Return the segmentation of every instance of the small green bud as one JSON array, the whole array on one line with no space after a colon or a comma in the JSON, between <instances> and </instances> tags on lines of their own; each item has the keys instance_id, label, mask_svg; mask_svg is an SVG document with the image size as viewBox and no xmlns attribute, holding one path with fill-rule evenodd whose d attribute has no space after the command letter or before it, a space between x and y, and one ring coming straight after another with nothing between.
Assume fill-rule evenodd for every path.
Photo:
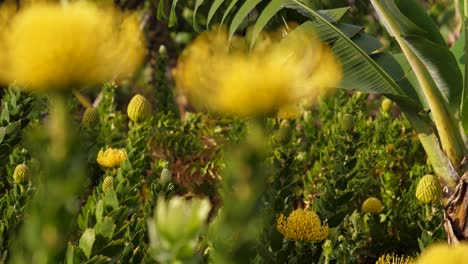
<instances>
[{"instance_id":1,"label":"small green bud","mask_svg":"<svg viewBox=\"0 0 468 264\"><path fill-rule=\"evenodd\" d=\"M30 173L28 166L25 164L20 164L16 166L16 167L13 174L14 183L22 185L23 184L27 183L29 179Z\"/></svg>"},{"instance_id":2,"label":"small green bud","mask_svg":"<svg viewBox=\"0 0 468 264\"><path fill-rule=\"evenodd\" d=\"M288 121L287 120L283 120L280 125L280 127L276 133L274 137L275 141L280 144L283 145L284 145L288 144L292 137L292 129Z\"/></svg>"},{"instance_id":3,"label":"small green bud","mask_svg":"<svg viewBox=\"0 0 468 264\"><path fill-rule=\"evenodd\" d=\"M390 99L386 98L382 101L381 105L382 111L386 113L388 113L391 109L393 105L393 103Z\"/></svg>"},{"instance_id":4,"label":"small green bud","mask_svg":"<svg viewBox=\"0 0 468 264\"><path fill-rule=\"evenodd\" d=\"M362 211L368 213L378 214L383 210L383 206L380 200L374 197L369 197L371 198L366 199L362 205Z\"/></svg>"},{"instance_id":5,"label":"small green bud","mask_svg":"<svg viewBox=\"0 0 468 264\"><path fill-rule=\"evenodd\" d=\"M107 176L104 180L102 185L102 189L105 194L108 190L113 189L113 186L114 178L110 176Z\"/></svg>"},{"instance_id":6,"label":"small green bud","mask_svg":"<svg viewBox=\"0 0 468 264\"><path fill-rule=\"evenodd\" d=\"M90 107L88 107L85 111L82 117L82 125L87 128L90 128L95 126L99 124L99 114L96 108Z\"/></svg>"},{"instance_id":7,"label":"small green bud","mask_svg":"<svg viewBox=\"0 0 468 264\"><path fill-rule=\"evenodd\" d=\"M349 114L345 114L342 119L341 122L341 128L345 131L350 132L354 130L355 122L355 117Z\"/></svg>"},{"instance_id":8,"label":"small green bud","mask_svg":"<svg viewBox=\"0 0 468 264\"><path fill-rule=\"evenodd\" d=\"M166 49L165 45L161 45L159 48L159 55L164 57L167 56L167 47Z\"/></svg>"},{"instance_id":9,"label":"small green bud","mask_svg":"<svg viewBox=\"0 0 468 264\"><path fill-rule=\"evenodd\" d=\"M142 121L147 118L151 115L151 106L149 102L146 98L139 94L136 94L131 100L127 108L127 113L129 118L133 121L137 123Z\"/></svg>"},{"instance_id":10,"label":"small green bud","mask_svg":"<svg viewBox=\"0 0 468 264\"><path fill-rule=\"evenodd\" d=\"M172 178L170 170L166 168L164 168L161 173L160 177L160 181L162 184L166 184L172 181Z\"/></svg>"},{"instance_id":11,"label":"small green bud","mask_svg":"<svg viewBox=\"0 0 468 264\"><path fill-rule=\"evenodd\" d=\"M422 177L419 182L416 189L416 198L423 203L436 203L440 200L441 196L441 189L440 184L436 176L428 174Z\"/></svg>"}]
</instances>

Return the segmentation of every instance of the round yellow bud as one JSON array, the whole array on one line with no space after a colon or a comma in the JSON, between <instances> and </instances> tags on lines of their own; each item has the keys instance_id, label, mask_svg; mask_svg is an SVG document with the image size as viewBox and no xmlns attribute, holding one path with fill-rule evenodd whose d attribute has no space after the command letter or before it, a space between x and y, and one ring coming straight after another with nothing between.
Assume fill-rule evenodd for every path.
<instances>
[{"instance_id":1,"label":"round yellow bud","mask_svg":"<svg viewBox=\"0 0 468 264\"><path fill-rule=\"evenodd\" d=\"M424 203L436 203L440 200L441 196L441 189L440 184L436 176L432 175L429 174L422 177L419 182L416 189L416 198L420 201Z\"/></svg>"},{"instance_id":2,"label":"round yellow bud","mask_svg":"<svg viewBox=\"0 0 468 264\"><path fill-rule=\"evenodd\" d=\"M90 128L99 124L99 114L96 108L90 107L88 107L85 111L82 117L82 125L85 127Z\"/></svg>"},{"instance_id":3,"label":"round yellow bud","mask_svg":"<svg viewBox=\"0 0 468 264\"><path fill-rule=\"evenodd\" d=\"M366 199L362 205L362 211L368 213L378 214L383 210L383 206L380 200L374 197L369 197L371 198Z\"/></svg>"},{"instance_id":4,"label":"round yellow bud","mask_svg":"<svg viewBox=\"0 0 468 264\"><path fill-rule=\"evenodd\" d=\"M288 121L287 120L283 120L283 121L280 126L280 127L276 133L274 138L276 142L282 145L286 145L291 140L292 136L292 129Z\"/></svg>"},{"instance_id":5,"label":"round yellow bud","mask_svg":"<svg viewBox=\"0 0 468 264\"><path fill-rule=\"evenodd\" d=\"M349 114L345 114L342 119L341 122L341 126L344 131L350 132L354 130L355 122L354 116L353 116Z\"/></svg>"},{"instance_id":6,"label":"round yellow bud","mask_svg":"<svg viewBox=\"0 0 468 264\"><path fill-rule=\"evenodd\" d=\"M391 109L393 105L393 103L390 99L386 98L382 101L381 105L382 111L388 113Z\"/></svg>"},{"instance_id":7,"label":"round yellow bud","mask_svg":"<svg viewBox=\"0 0 468 264\"><path fill-rule=\"evenodd\" d=\"M102 185L102 189L105 194L108 190L113 189L113 184L114 178L110 176L107 176L104 180Z\"/></svg>"},{"instance_id":8,"label":"round yellow bud","mask_svg":"<svg viewBox=\"0 0 468 264\"><path fill-rule=\"evenodd\" d=\"M162 170L160 177L160 181L162 184L166 184L172 181L172 177L171 173L169 169L166 168Z\"/></svg>"},{"instance_id":9,"label":"round yellow bud","mask_svg":"<svg viewBox=\"0 0 468 264\"><path fill-rule=\"evenodd\" d=\"M13 174L14 183L19 184L23 184L27 183L29 179L30 173L28 166L25 164L20 164L16 166L16 167Z\"/></svg>"},{"instance_id":10,"label":"round yellow bud","mask_svg":"<svg viewBox=\"0 0 468 264\"><path fill-rule=\"evenodd\" d=\"M131 100L127 108L127 112L128 116L132 121L136 122L140 122L147 118L151 115L151 106L149 102L146 98L139 94L136 94Z\"/></svg>"}]
</instances>

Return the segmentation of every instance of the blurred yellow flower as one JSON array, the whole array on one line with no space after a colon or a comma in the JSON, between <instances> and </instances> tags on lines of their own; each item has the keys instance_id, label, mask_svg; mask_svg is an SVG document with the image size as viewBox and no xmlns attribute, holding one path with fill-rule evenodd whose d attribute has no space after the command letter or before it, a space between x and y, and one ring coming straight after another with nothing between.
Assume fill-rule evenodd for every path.
<instances>
[{"instance_id":1,"label":"blurred yellow flower","mask_svg":"<svg viewBox=\"0 0 468 264\"><path fill-rule=\"evenodd\" d=\"M410 256L400 256L393 254L387 254L380 257L375 264L414 264L415 262L414 258Z\"/></svg>"},{"instance_id":2,"label":"blurred yellow flower","mask_svg":"<svg viewBox=\"0 0 468 264\"><path fill-rule=\"evenodd\" d=\"M416 264L439 264L443 263L458 264L464 264L468 263L468 243L460 243L460 244L456 246L450 246L444 243L441 243L429 246L420 256L417 260Z\"/></svg>"},{"instance_id":3,"label":"blurred yellow flower","mask_svg":"<svg viewBox=\"0 0 468 264\"><path fill-rule=\"evenodd\" d=\"M262 115L274 113L283 106L296 103L302 98L310 98L315 101L333 91L333 87L339 84L342 75L341 67L327 46L319 42L317 38L309 36L301 31L294 31L281 41L269 38L261 43L257 43L254 49L249 53L245 45L245 40L235 36L230 50L227 33L224 29L220 29L202 34L184 51L179 60L175 76L177 87L183 90L195 106L207 108L219 113L244 117Z\"/></svg>"},{"instance_id":4,"label":"blurred yellow flower","mask_svg":"<svg viewBox=\"0 0 468 264\"><path fill-rule=\"evenodd\" d=\"M8 25L0 30L0 46L2 50L0 57L0 82L9 83L14 81L25 88L31 90L40 91L66 89L98 84L104 81L128 76L136 70L143 60L145 49L142 32L139 27L139 22L136 16L122 14L110 8L100 8L88 2L78 2L65 5L41 3L32 5L15 15Z\"/></svg>"},{"instance_id":5,"label":"blurred yellow flower","mask_svg":"<svg viewBox=\"0 0 468 264\"><path fill-rule=\"evenodd\" d=\"M122 163L124 161L127 159L127 155L124 149L119 149L111 148L107 147L106 150L102 149L98 152L97 161L103 168L114 168L119 167Z\"/></svg>"},{"instance_id":6,"label":"blurred yellow flower","mask_svg":"<svg viewBox=\"0 0 468 264\"><path fill-rule=\"evenodd\" d=\"M321 221L318 215L314 212L301 209L295 209L286 219L282 213L277 220L277 230L287 238L291 240L300 241L318 242L323 240L328 237L329 228L327 224L321 225Z\"/></svg>"}]
</instances>

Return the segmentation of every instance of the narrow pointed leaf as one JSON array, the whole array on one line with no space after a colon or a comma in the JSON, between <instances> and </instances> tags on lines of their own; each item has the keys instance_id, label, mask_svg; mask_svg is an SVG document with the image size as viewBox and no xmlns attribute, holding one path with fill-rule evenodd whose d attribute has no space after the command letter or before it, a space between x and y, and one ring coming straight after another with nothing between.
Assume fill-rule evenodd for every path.
<instances>
[{"instance_id":1,"label":"narrow pointed leaf","mask_svg":"<svg viewBox=\"0 0 468 264\"><path fill-rule=\"evenodd\" d=\"M248 15L255 7L255 6L259 4L262 0L246 0L242 6L241 6L231 22L231 24L229 30L229 39L230 39L243 21Z\"/></svg>"},{"instance_id":2,"label":"narrow pointed leaf","mask_svg":"<svg viewBox=\"0 0 468 264\"><path fill-rule=\"evenodd\" d=\"M211 21L214 15L218 9L222 4L225 1L223 0L214 0L212 4L208 13L207 22L207 28L208 28Z\"/></svg>"},{"instance_id":3,"label":"narrow pointed leaf","mask_svg":"<svg viewBox=\"0 0 468 264\"><path fill-rule=\"evenodd\" d=\"M200 31L196 17L197 12L200 6L203 4L204 0L196 0L194 8L192 22L194 29L198 32Z\"/></svg>"},{"instance_id":4,"label":"narrow pointed leaf","mask_svg":"<svg viewBox=\"0 0 468 264\"><path fill-rule=\"evenodd\" d=\"M230 4L229 5L226 10L225 10L220 24L222 25L224 22L224 21L229 14L230 12L238 1L239 0L231 0Z\"/></svg>"},{"instance_id":5,"label":"narrow pointed leaf","mask_svg":"<svg viewBox=\"0 0 468 264\"><path fill-rule=\"evenodd\" d=\"M317 11L321 16L325 18L332 23L338 23L341 19L346 13L350 8L348 7L342 7L344 8L329 9L325 10L321 10Z\"/></svg>"},{"instance_id":6,"label":"narrow pointed leaf","mask_svg":"<svg viewBox=\"0 0 468 264\"><path fill-rule=\"evenodd\" d=\"M283 2L284 4L284 0L272 0L263 10L259 17L254 25L252 32L250 46L251 47L253 46L259 34L263 29L267 23L271 20L272 17L284 7Z\"/></svg>"},{"instance_id":7,"label":"narrow pointed leaf","mask_svg":"<svg viewBox=\"0 0 468 264\"><path fill-rule=\"evenodd\" d=\"M165 10L165 0L160 0L158 4L157 11L157 19L161 21L162 20L168 19L167 18L164 8Z\"/></svg>"},{"instance_id":8,"label":"narrow pointed leaf","mask_svg":"<svg viewBox=\"0 0 468 264\"><path fill-rule=\"evenodd\" d=\"M175 9L176 9L177 4L178 0L173 0L171 7L169 18L169 27L170 27L174 26L177 22L177 18Z\"/></svg>"}]
</instances>

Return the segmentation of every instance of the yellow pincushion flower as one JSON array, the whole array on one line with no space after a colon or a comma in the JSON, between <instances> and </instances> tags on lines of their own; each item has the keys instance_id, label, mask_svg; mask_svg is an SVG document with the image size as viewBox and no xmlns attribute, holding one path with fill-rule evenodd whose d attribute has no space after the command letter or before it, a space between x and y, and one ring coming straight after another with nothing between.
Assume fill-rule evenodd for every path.
<instances>
[{"instance_id":1,"label":"yellow pincushion flower","mask_svg":"<svg viewBox=\"0 0 468 264\"><path fill-rule=\"evenodd\" d=\"M283 106L296 103L302 98L310 98L316 100L329 93L340 82L342 74L340 66L328 47L319 42L317 38L308 35L299 31L290 34L281 41L269 40L259 44L250 53L238 43L243 41L236 36L234 48L229 49L228 37L226 31L222 29L202 34L183 52L176 69L176 83L188 96L196 106L205 107L219 113L244 117L263 115L273 113Z\"/></svg>"},{"instance_id":2,"label":"yellow pincushion flower","mask_svg":"<svg viewBox=\"0 0 468 264\"><path fill-rule=\"evenodd\" d=\"M278 113L277 111L277 116L282 119L294 120L295 119L299 116L301 110L300 109L298 105L288 105L279 109Z\"/></svg>"},{"instance_id":3,"label":"yellow pincushion flower","mask_svg":"<svg viewBox=\"0 0 468 264\"><path fill-rule=\"evenodd\" d=\"M368 213L378 214L383 210L383 206L380 200L374 197L369 197L371 198L366 199L362 205L362 211Z\"/></svg>"},{"instance_id":4,"label":"yellow pincushion flower","mask_svg":"<svg viewBox=\"0 0 468 264\"><path fill-rule=\"evenodd\" d=\"M291 240L299 241L318 242L323 240L328 237L329 228L327 224L322 225L319 216L314 212L301 209L295 209L286 219L282 213L277 220L277 230L287 238Z\"/></svg>"},{"instance_id":5,"label":"yellow pincushion flower","mask_svg":"<svg viewBox=\"0 0 468 264\"><path fill-rule=\"evenodd\" d=\"M2 50L0 57L0 81L6 84L14 81L21 86L30 90L40 91L66 89L98 84L104 81L128 76L133 73L140 65L144 56L145 48L138 20L135 16L119 14L116 10L99 8L91 3L87 2L78 2L65 5L43 3L31 5L15 15L8 27L0 29L0 46Z\"/></svg>"},{"instance_id":6,"label":"yellow pincushion flower","mask_svg":"<svg viewBox=\"0 0 468 264\"><path fill-rule=\"evenodd\" d=\"M102 167L107 168L114 168L119 167L122 163L124 161L128 158L124 149L119 149L111 148L107 147L105 150L103 149L100 150L97 157L97 161Z\"/></svg>"},{"instance_id":7,"label":"yellow pincushion flower","mask_svg":"<svg viewBox=\"0 0 468 264\"><path fill-rule=\"evenodd\" d=\"M416 264L439 264L443 263L458 264L464 264L468 263L468 243L461 243L456 246L449 246L446 244L440 243L433 245L429 246L420 256L417 260Z\"/></svg>"},{"instance_id":8,"label":"yellow pincushion flower","mask_svg":"<svg viewBox=\"0 0 468 264\"><path fill-rule=\"evenodd\" d=\"M387 254L382 256L377 260L376 264L414 264L415 262L414 258L410 256L400 256L393 254Z\"/></svg>"}]
</instances>

